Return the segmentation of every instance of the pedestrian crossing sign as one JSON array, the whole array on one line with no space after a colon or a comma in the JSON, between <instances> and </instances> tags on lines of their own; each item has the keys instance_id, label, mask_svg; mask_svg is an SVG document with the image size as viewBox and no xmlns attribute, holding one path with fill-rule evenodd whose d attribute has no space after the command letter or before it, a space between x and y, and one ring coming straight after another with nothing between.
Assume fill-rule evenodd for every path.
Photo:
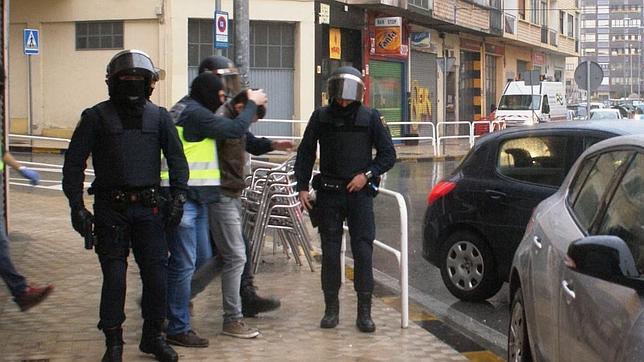
<instances>
[{"instance_id":1,"label":"pedestrian crossing sign","mask_svg":"<svg viewBox=\"0 0 644 362\"><path fill-rule=\"evenodd\" d=\"M23 35L24 55L39 55L39 30L35 29L24 29Z\"/></svg>"}]
</instances>

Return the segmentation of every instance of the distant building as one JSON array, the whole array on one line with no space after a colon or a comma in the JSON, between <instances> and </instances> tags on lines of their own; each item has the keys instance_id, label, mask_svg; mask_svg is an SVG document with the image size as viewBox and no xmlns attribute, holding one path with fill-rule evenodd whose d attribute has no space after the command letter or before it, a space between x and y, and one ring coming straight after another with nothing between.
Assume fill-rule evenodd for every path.
<instances>
[{"instance_id":1,"label":"distant building","mask_svg":"<svg viewBox=\"0 0 644 362\"><path fill-rule=\"evenodd\" d=\"M581 61L590 60L598 62L604 71L605 76L601 85L594 93L598 99L602 100L628 97L634 94L638 95L643 91L644 75L641 70L642 66L641 50L642 46L642 23L644 12L644 0L582 0L581 5L582 12L581 35Z\"/></svg>"}]
</instances>

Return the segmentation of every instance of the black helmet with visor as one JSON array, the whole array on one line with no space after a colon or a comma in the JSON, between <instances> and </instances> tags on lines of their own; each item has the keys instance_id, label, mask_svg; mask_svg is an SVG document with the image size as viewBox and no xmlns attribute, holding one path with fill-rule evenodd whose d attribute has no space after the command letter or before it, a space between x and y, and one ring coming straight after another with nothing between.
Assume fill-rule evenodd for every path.
<instances>
[{"instance_id":1,"label":"black helmet with visor","mask_svg":"<svg viewBox=\"0 0 644 362\"><path fill-rule=\"evenodd\" d=\"M242 90L242 84L241 75L238 69L231 60L223 56L216 55L214 56L210 56L201 61L199 68L199 73L210 72L218 76L222 81L224 85L224 92L228 98L232 98L238 95Z\"/></svg>"},{"instance_id":2,"label":"black helmet with visor","mask_svg":"<svg viewBox=\"0 0 644 362\"><path fill-rule=\"evenodd\" d=\"M348 100L360 102L363 102L365 88L360 71L355 68L348 66L342 66L333 71L327 82L329 100Z\"/></svg>"},{"instance_id":3,"label":"black helmet with visor","mask_svg":"<svg viewBox=\"0 0 644 362\"><path fill-rule=\"evenodd\" d=\"M108 80L116 76L124 74L133 75L141 75L148 79L158 78L159 70L155 68L151 59L145 52L134 49L130 49L121 51L114 55L108 64L106 70L106 77Z\"/></svg>"}]
</instances>

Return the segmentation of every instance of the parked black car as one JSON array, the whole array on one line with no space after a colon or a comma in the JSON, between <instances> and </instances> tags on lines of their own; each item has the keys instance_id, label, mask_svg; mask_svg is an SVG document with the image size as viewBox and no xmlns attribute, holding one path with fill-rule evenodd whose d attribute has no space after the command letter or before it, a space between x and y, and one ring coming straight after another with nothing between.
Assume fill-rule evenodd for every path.
<instances>
[{"instance_id":1,"label":"parked black car","mask_svg":"<svg viewBox=\"0 0 644 362\"><path fill-rule=\"evenodd\" d=\"M428 195L428 205L425 215L423 229L423 257L440 268L443 282L452 294L460 299L468 301L482 301L496 294L508 277L513 255L523 235L532 211L540 202L555 192L578 156L592 144L608 138L620 135L644 133L644 122L620 121L609 122L587 121L546 123L535 126L513 128L488 134L479 139L457 168L451 174L435 185Z\"/></svg>"}]
</instances>

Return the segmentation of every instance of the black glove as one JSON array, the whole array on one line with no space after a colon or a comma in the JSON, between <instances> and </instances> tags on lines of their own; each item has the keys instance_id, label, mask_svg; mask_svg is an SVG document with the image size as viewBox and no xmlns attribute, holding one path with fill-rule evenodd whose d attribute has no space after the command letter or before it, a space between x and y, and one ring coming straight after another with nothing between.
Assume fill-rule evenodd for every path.
<instances>
[{"instance_id":1,"label":"black glove","mask_svg":"<svg viewBox=\"0 0 644 362\"><path fill-rule=\"evenodd\" d=\"M79 207L75 208L72 208L71 215L72 225L75 231L77 231L81 236L86 237L87 233L91 231L93 226L94 218L91 212L84 207Z\"/></svg>"},{"instance_id":2,"label":"black glove","mask_svg":"<svg viewBox=\"0 0 644 362\"><path fill-rule=\"evenodd\" d=\"M165 217L165 224L166 228L173 228L177 227L180 223L183 215L183 206L186 200L186 196L183 194L178 194L173 197L168 204Z\"/></svg>"}]
</instances>

